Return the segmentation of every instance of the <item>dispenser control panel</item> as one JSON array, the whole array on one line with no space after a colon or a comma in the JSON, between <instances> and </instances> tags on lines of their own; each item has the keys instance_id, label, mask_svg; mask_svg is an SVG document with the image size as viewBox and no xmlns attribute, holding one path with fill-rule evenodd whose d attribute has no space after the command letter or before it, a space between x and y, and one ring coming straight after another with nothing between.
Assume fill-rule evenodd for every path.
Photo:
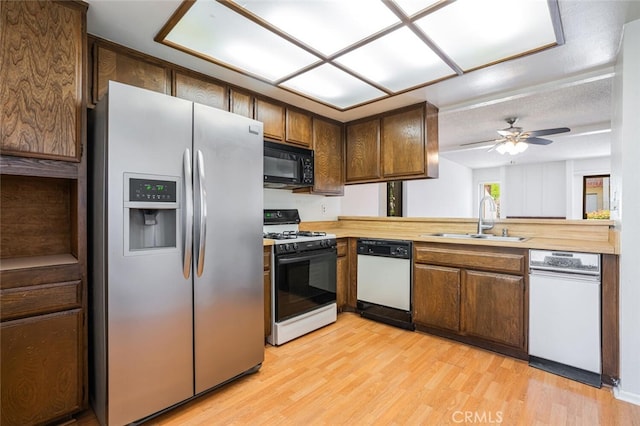
<instances>
[{"instance_id":1,"label":"dispenser control panel","mask_svg":"<svg viewBox=\"0 0 640 426\"><path fill-rule=\"evenodd\" d=\"M177 202L176 187L176 182L172 181L148 179L143 179L131 178L129 181L129 201L148 202Z\"/></svg>"}]
</instances>

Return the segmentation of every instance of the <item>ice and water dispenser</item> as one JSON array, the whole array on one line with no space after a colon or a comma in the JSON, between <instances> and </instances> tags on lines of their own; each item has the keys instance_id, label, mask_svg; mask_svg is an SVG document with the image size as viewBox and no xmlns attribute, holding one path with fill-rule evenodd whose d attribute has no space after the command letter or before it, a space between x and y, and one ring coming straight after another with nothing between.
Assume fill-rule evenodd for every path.
<instances>
[{"instance_id":1,"label":"ice and water dispenser","mask_svg":"<svg viewBox=\"0 0 640 426\"><path fill-rule=\"evenodd\" d=\"M125 237L125 252L132 254L142 253L143 251L176 248L179 200L178 195L178 178L167 176L136 175L126 173L125 178L124 205Z\"/></svg>"}]
</instances>

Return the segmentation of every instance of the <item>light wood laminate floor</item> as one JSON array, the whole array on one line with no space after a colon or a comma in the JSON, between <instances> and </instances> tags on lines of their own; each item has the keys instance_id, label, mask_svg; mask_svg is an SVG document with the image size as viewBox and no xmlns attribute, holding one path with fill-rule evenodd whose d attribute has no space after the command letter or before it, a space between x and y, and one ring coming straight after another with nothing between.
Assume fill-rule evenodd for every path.
<instances>
[{"instance_id":1,"label":"light wood laminate floor","mask_svg":"<svg viewBox=\"0 0 640 426\"><path fill-rule=\"evenodd\" d=\"M640 407L616 400L609 388L597 389L530 367L524 362L444 339L417 332L410 332L361 318L354 314L340 314L336 323L278 347L267 346L263 365L259 372L240 379L156 418L148 423L156 425L329 425L340 424L363 425L373 424L386 425L494 424L515 425L640 425ZM80 425L96 424L90 413L79 418Z\"/></svg>"}]
</instances>

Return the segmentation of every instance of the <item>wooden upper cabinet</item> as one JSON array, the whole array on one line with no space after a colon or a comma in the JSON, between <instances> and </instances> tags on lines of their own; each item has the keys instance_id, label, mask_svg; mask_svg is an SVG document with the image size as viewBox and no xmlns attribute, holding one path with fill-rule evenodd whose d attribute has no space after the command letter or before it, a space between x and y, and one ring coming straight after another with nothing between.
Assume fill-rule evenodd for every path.
<instances>
[{"instance_id":1,"label":"wooden upper cabinet","mask_svg":"<svg viewBox=\"0 0 640 426\"><path fill-rule=\"evenodd\" d=\"M425 118L424 106L421 106L383 117L381 125L382 129L381 146L383 176L391 178L415 175L423 175L426 167L425 158L424 118Z\"/></svg>"},{"instance_id":2,"label":"wooden upper cabinet","mask_svg":"<svg viewBox=\"0 0 640 426\"><path fill-rule=\"evenodd\" d=\"M347 124L347 136L346 183L354 183L375 182L407 179L438 178L438 111L436 107L425 102ZM372 143L374 131L377 135L377 144ZM375 156L377 164L373 164Z\"/></svg>"},{"instance_id":3,"label":"wooden upper cabinet","mask_svg":"<svg viewBox=\"0 0 640 426\"><path fill-rule=\"evenodd\" d=\"M253 96L247 93L239 91L235 89L230 89L230 112L250 118L254 118L254 107L253 109L254 101Z\"/></svg>"},{"instance_id":4,"label":"wooden upper cabinet","mask_svg":"<svg viewBox=\"0 0 640 426\"><path fill-rule=\"evenodd\" d=\"M77 2L3 1L0 4L0 82L0 149L3 154L71 161L80 161L85 109L83 74L86 61L86 4Z\"/></svg>"},{"instance_id":5,"label":"wooden upper cabinet","mask_svg":"<svg viewBox=\"0 0 640 426\"><path fill-rule=\"evenodd\" d=\"M113 49L98 43L94 54L98 56L94 62L94 76L93 99L96 104L102 98L108 89L108 81L112 80L122 83L170 95L171 89L170 70L159 64L154 63L122 49Z\"/></svg>"},{"instance_id":6,"label":"wooden upper cabinet","mask_svg":"<svg viewBox=\"0 0 640 426\"><path fill-rule=\"evenodd\" d=\"M313 193L332 195L343 195L344 191L343 168L343 150L342 129L340 125L329 121L314 117L313 124L314 174L315 172Z\"/></svg>"},{"instance_id":7,"label":"wooden upper cabinet","mask_svg":"<svg viewBox=\"0 0 640 426\"><path fill-rule=\"evenodd\" d=\"M255 119L263 123L264 138L280 142L285 141L285 108L283 105L274 103L258 98L255 101Z\"/></svg>"},{"instance_id":8,"label":"wooden upper cabinet","mask_svg":"<svg viewBox=\"0 0 640 426\"><path fill-rule=\"evenodd\" d=\"M228 90L226 86L192 76L179 72L175 72L174 77L174 96L205 105L224 110L229 110Z\"/></svg>"},{"instance_id":9,"label":"wooden upper cabinet","mask_svg":"<svg viewBox=\"0 0 640 426\"><path fill-rule=\"evenodd\" d=\"M346 136L346 182L353 182L377 180L381 177L380 168L380 120L376 118L369 120L347 125Z\"/></svg>"},{"instance_id":10,"label":"wooden upper cabinet","mask_svg":"<svg viewBox=\"0 0 640 426\"><path fill-rule=\"evenodd\" d=\"M286 142L302 146L306 148L310 148L312 144L312 119L311 114L298 110L287 108L286 111Z\"/></svg>"}]
</instances>

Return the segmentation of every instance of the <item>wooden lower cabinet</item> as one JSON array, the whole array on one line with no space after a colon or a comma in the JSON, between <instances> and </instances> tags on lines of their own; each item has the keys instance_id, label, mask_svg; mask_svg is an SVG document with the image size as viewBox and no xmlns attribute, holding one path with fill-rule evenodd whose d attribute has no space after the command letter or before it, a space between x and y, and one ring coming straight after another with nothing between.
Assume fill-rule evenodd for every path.
<instances>
[{"instance_id":1,"label":"wooden lower cabinet","mask_svg":"<svg viewBox=\"0 0 640 426\"><path fill-rule=\"evenodd\" d=\"M413 319L417 322L455 332L460 332L460 315L461 269L420 264L416 264L414 271L414 287L413 291L414 305Z\"/></svg>"},{"instance_id":2,"label":"wooden lower cabinet","mask_svg":"<svg viewBox=\"0 0 640 426\"><path fill-rule=\"evenodd\" d=\"M81 309L73 310L3 322L1 326L1 335L2 415L0 423L4 426L17 425L29 425L47 423L82 408L84 347L77 342L82 342L83 326Z\"/></svg>"},{"instance_id":3,"label":"wooden lower cabinet","mask_svg":"<svg viewBox=\"0 0 640 426\"><path fill-rule=\"evenodd\" d=\"M265 340L271 333L271 286L271 246L267 247L264 247L264 260L263 258L264 268L263 282L264 292L264 330Z\"/></svg>"},{"instance_id":4,"label":"wooden lower cabinet","mask_svg":"<svg viewBox=\"0 0 640 426\"><path fill-rule=\"evenodd\" d=\"M525 286L523 277L511 275L473 271L465 271L464 283L461 304L461 319L462 331L467 335L479 337L517 348L524 349L525 338L524 317L525 312L524 299Z\"/></svg>"},{"instance_id":5,"label":"wooden lower cabinet","mask_svg":"<svg viewBox=\"0 0 640 426\"><path fill-rule=\"evenodd\" d=\"M336 300L338 312L342 312L348 303L349 279L348 243L346 239L340 239L337 243L338 254L337 261L336 297Z\"/></svg>"},{"instance_id":6,"label":"wooden lower cabinet","mask_svg":"<svg viewBox=\"0 0 640 426\"><path fill-rule=\"evenodd\" d=\"M416 243L414 247L413 319L417 329L450 338L523 359L527 359L527 320L528 312L526 265L527 250L500 248L485 248Z\"/></svg>"}]
</instances>

